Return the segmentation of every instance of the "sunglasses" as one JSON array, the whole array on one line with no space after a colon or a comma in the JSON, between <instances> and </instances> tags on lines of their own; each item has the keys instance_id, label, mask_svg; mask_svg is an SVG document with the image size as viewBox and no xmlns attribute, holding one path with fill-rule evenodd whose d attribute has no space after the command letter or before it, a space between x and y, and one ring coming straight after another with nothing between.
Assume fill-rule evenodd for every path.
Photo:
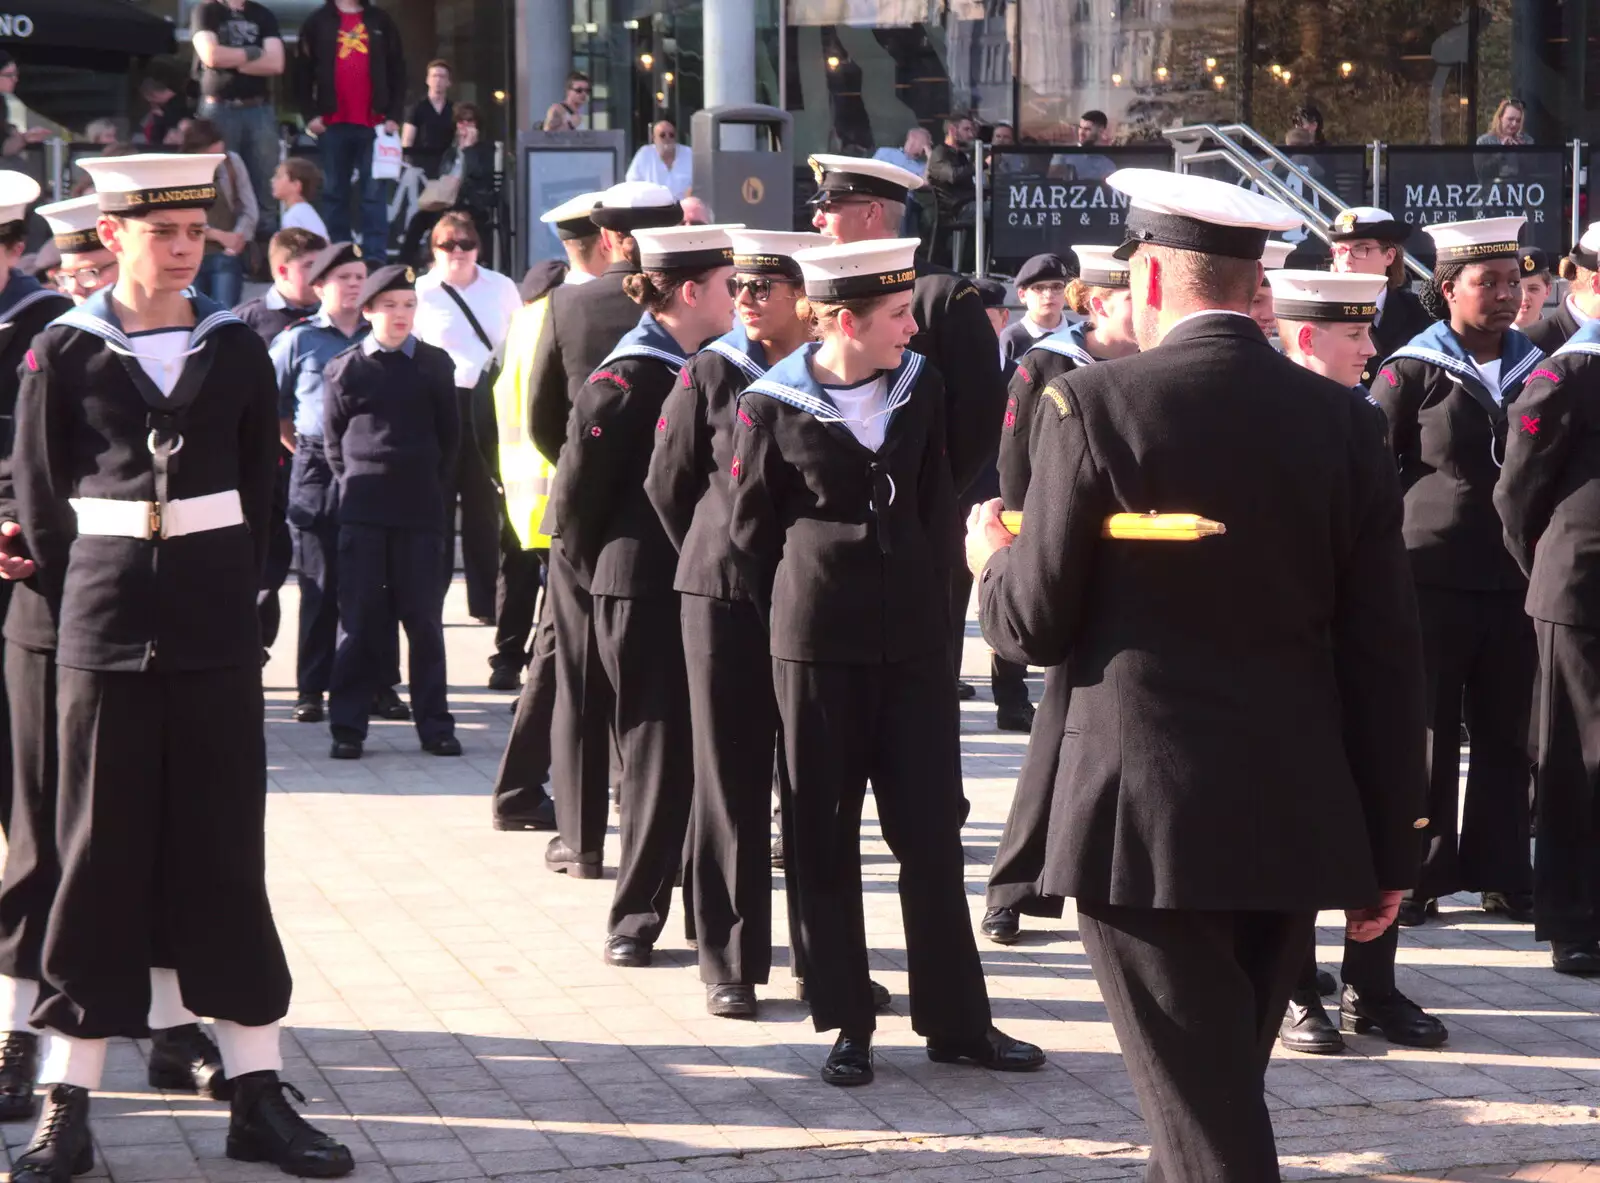
<instances>
[{"instance_id":1,"label":"sunglasses","mask_svg":"<svg viewBox=\"0 0 1600 1183\"><path fill-rule=\"evenodd\" d=\"M591 93L590 88L586 86L576 86L569 88L569 92L578 95L587 95Z\"/></svg>"},{"instance_id":2,"label":"sunglasses","mask_svg":"<svg viewBox=\"0 0 1600 1183\"><path fill-rule=\"evenodd\" d=\"M456 250L464 252L479 250L479 242L464 239L440 240L434 243L434 249L444 251L451 251Z\"/></svg>"},{"instance_id":3,"label":"sunglasses","mask_svg":"<svg viewBox=\"0 0 1600 1183\"><path fill-rule=\"evenodd\" d=\"M758 303L765 303L772 294L774 283L781 283L785 281L765 278L745 279L729 278L726 282L727 290L730 297L737 299L742 291L748 291L754 301Z\"/></svg>"},{"instance_id":4,"label":"sunglasses","mask_svg":"<svg viewBox=\"0 0 1600 1183\"><path fill-rule=\"evenodd\" d=\"M868 198L846 197L826 197L813 203L813 208L827 213L855 205L871 204L874 199Z\"/></svg>"}]
</instances>

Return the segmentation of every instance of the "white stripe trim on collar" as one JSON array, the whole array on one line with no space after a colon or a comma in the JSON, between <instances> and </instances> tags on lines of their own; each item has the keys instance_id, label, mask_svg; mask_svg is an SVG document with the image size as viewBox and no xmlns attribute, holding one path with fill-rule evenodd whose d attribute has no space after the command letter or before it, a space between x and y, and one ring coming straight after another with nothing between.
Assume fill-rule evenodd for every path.
<instances>
[{"instance_id":1,"label":"white stripe trim on collar","mask_svg":"<svg viewBox=\"0 0 1600 1183\"><path fill-rule=\"evenodd\" d=\"M1030 349L1044 349L1069 358L1084 365L1094 364L1097 360L1084 349L1069 340L1046 338L1041 338L1033 342Z\"/></svg>"},{"instance_id":2,"label":"white stripe trim on collar","mask_svg":"<svg viewBox=\"0 0 1600 1183\"><path fill-rule=\"evenodd\" d=\"M746 354L719 339L706 346L708 350L723 356L752 378L761 378L766 372L762 367Z\"/></svg>"},{"instance_id":3,"label":"white stripe trim on collar","mask_svg":"<svg viewBox=\"0 0 1600 1183\"><path fill-rule=\"evenodd\" d=\"M1394 358L1410 358L1426 361L1439 367L1454 375L1459 379L1470 378L1487 391L1488 387L1481 373L1476 367L1441 352L1408 345L1390 355Z\"/></svg>"},{"instance_id":4,"label":"white stripe trim on collar","mask_svg":"<svg viewBox=\"0 0 1600 1183\"><path fill-rule=\"evenodd\" d=\"M1502 393L1508 385L1518 381L1545 357L1541 350L1533 349L1516 368L1507 373L1502 374L1501 385Z\"/></svg>"},{"instance_id":5,"label":"white stripe trim on collar","mask_svg":"<svg viewBox=\"0 0 1600 1183\"><path fill-rule=\"evenodd\" d=\"M6 312L6 320L0 324L0 329L9 327L23 310L48 298L64 298L59 291L48 289L40 289L21 298Z\"/></svg>"},{"instance_id":6,"label":"white stripe trim on collar","mask_svg":"<svg viewBox=\"0 0 1600 1183\"><path fill-rule=\"evenodd\" d=\"M1549 356L1552 358L1567 354L1575 354L1580 353L1593 356L1600 356L1600 344L1574 342L1569 340Z\"/></svg>"},{"instance_id":7,"label":"white stripe trim on collar","mask_svg":"<svg viewBox=\"0 0 1600 1183\"><path fill-rule=\"evenodd\" d=\"M765 377L746 389L746 393L760 393L768 395L808 413L820 422L829 423L857 422L840 415L836 406L807 392ZM900 374L886 394L885 407L868 418L890 414L910 400L912 390L926 363L925 356L908 350L904 355L904 361Z\"/></svg>"},{"instance_id":8,"label":"white stripe trim on collar","mask_svg":"<svg viewBox=\"0 0 1600 1183\"><path fill-rule=\"evenodd\" d=\"M633 357L649 357L680 367L686 362L688 358L642 344L634 344L617 350L602 361L597 370L618 360Z\"/></svg>"},{"instance_id":9,"label":"white stripe trim on collar","mask_svg":"<svg viewBox=\"0 0 1600 1183\"><path fill-rule=\"evenodd\" d=\"M54 323L67 325L90 333L131 353L136 353L132 341L119 328L100 318L88 313L80 306L60 316ZM192 351L215 329L230 324L244 324L228 310L222 310L211 314L199 321L191 331L188 343Z\"/></svg>"}]
</instances>

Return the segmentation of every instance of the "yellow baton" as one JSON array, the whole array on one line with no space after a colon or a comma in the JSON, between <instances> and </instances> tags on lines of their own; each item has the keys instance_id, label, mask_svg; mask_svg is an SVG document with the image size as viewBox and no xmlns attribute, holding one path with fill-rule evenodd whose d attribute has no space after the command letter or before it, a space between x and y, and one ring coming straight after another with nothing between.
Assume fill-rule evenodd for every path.
<instances>
[{"instance_id":1,"label":"yellow baton","mask_svg":"<svg viewBox=\"0 0 1600 1183\"><path fill-rule=\"evenodd\" d=\"M1102 528L1102 537L1115 539L1186 542L1226 533L1226 527L1223 523L1190 513L1161 513L1153 511L1147 513L1117 513L1107 518ZM1020 532L1023 516L1020 511L1002 511L1001 522L1013 535Z\"/></svg>"}]
</instances>

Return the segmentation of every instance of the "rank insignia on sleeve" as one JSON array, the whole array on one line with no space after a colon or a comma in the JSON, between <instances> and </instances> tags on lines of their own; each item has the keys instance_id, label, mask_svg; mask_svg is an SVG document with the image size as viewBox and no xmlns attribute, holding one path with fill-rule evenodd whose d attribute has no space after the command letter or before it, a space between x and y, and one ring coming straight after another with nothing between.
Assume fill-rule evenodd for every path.
<instances>
[{"instance_id":1,"label":"rank insignia on sleeve","mask_svg":"<svg viewBox=\"0 0 1600 1183\"><path fill-rule=\"evenodd\" d=\"M31 372L39 372L41 368L33 350L29 349L25 356L26 363Z\"/></svg>"},{"instance_id":2,"label":"rank insignia on sleeve","mask_svg":"<svg viewBox=\"0 0 1600 1183\"><path fill-rule=\"evenodd\" d=\"M1017 371L1024 382L1029 383L1033 382L1031 376L1025 367L1019 365Z\"/></svg>"},{"instance_id":3,"label":"rank insignia on sleeve","mask_svg":"<svg viewBox=\"0 0 1600 1183\"><path fill-rule=\"evenodd\" d=\"M1060 418L1064 419L1071 415L1071 409L1064 395L1054 382L1045 387L1044 393L1054 405Z\"/></svg>"},{"instance_id":4,"label":"rank insignia on sleeve","mask_svg":"<svg viewBox=\"0 0 1600 1183\"><path fill-rule=\"evenodd\" d=\"M737 456L733 458L730 469L730 475L734 480L738 480L741 473L741 466L739 458Z\"/></svg>"},{"instance_id":5,"label":"rank insignia on sleeve","mask_svg":"<svg viewBox=\"0 0 1600 1183\"><path fill-rule=\"evenodd\" d=\"M753 421L743 407L739 407L736 412L738 419L747 426L753 426Z\"/></svg>"},{"instance_id":6,"label":"rank insignia on sleeve","mask_svg":"<svg viewBox=\"0 0 1600 1183\"><path fill-rule=\"evenodd\" d=\"M1524 415L1520 416L1521 428L1528 436L1535 436L1539 433L1540 417L1535 416Z\"/></svg>"},{"instance_id":7,"label":"rank insignia on sleeve","mask_svg":"<svg viewBox=\"0 0 1600 1183\"><path fill-rule=\"evenodd\" d=\"M592 438L599 438L602 434L601 426L595 425L590 427L589 434Z\"/></svg>"},{"instance_id":8,"label":"rank insignia on sleeve","mask_svg":"<svg viewBox=\"0 0 1600 1183\"><path fill-rule=\"evenodd\" d=\"M1386 367L1380 370L1380 376L1384 379L1392 386L1398 386L1398 379L1393 370Z\"/></svg>"},{"instance_id":9,"label":"rank insignia on sleeve","mask_svg":"<svg viewBox=\"0 0 1600 1183\"><path fill-rule=\"evenodd\" d=\"M687 367L685 366L680 370L680 374L682 385L686 387L691 386L691 378Z\"/></svg>"},{"instance_id":10,"label":"rank insignia on sleeve","mask_svg":"<svg viewBox=\"0 0 1600 1183\"><path fill-rule=\"evenodd\" d=\"M1559 383L1561 379L1559 375L1547 369L1539 368L1533 371L1528 380L1531 381L1535 379L1542 378L1554 383Z\"/></svg>"}]
</instances>

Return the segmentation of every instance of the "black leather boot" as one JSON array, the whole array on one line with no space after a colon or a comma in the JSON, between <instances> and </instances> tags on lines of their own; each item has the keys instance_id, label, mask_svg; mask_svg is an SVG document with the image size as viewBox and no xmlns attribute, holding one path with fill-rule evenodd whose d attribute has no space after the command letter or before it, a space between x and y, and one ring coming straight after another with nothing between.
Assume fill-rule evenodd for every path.
<instances>
[{"instance_id":1,"label":"black leather boot","mask_svg":"<svg viewBox=\"0 0 1600 1183\"><path fill-rule=\"evenodd\" d=\"M31 1118L34 1113L34 1086L38 1070L38 1037L30 1032L15 1031L6 1033L0 1045L0 1122L20 1121Z\"/></svg>"},{"instance_id":2,"label":"black leather boot","mask_svg":"<svg viewBox=\"0 0 1600 1183\"><path fill-rule=\"evenodd\" d=\"M231 1104L231 1118L226 1141L226 1156L241 1162L271 1162L286 1173L300 1177L323 1178L341 1177L354 1171L353 1157L347 1147L310 1125L288 1101L285 1092L304 1104L306 1098L293 1085L279 1079L275 1071L245 1073L234 1082L235 1089Z\"/></svg>"},{"instance_id":3,"label":"black leather boot","mask_svg":"<svg viewBox=\"0 0 1600 1183\"><path fill-rule=\"evenodd\" d=\"M232 1083L226 1078L218 1047L198 1024L187 1024L174 1027L151 1030L151 1052L148 1065L148 1082L151 1087L163 1090L193 1092L217 1101L229 1100L233 1094Z\"/></svg>"},{"instance_id":4,"label":"black leather boot","mask_svg":"<svg viewBox=\"0 0 1600 1183\"><path fill-rule=\"evenodd\" d=\"M40 1120L31 1143L13 1165L11 1177L13 1183L69 1183L74 1176L89 1172L95 1166L89 1123L89 1090L77 1086L54 1084L49 1088Z\"/></svg>"}]
</instances>

